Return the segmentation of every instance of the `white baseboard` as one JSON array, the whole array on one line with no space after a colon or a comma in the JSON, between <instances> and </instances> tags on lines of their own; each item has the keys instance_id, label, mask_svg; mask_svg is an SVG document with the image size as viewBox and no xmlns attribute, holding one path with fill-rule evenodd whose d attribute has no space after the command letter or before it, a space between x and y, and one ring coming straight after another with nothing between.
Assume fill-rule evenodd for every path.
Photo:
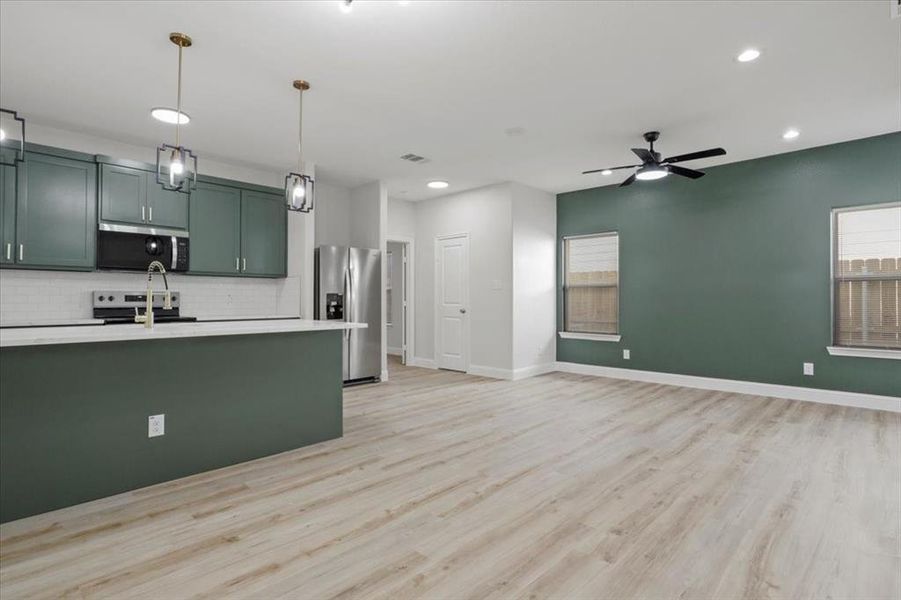
<instances>
[{"instance_id":1,"label":"white baseboard","mask_svg":"<svg viewBox=\"0 0 901 600\"><path fill-rule=\"evenodd\" d=\"M647 371L564 362L556 362L556 370L561 372L665 384L678 386L798 400L853 407L896 412L901 412L901 398L895 397L773 384Z\"/></svg>"},{"instance_id":2,"label":"white baseboard","mask_svg":"<svg viewBox=\"0 0 901 600\"><path fill-rule=\"evenodd\" d=\"M429 359L418 357L413 357L408 360L409 365L416 367L432 369L437 369L437 365L433 359Z\"/></svg>"},{"instance_id":3,"label":"white baseboard","mask_svg":"<svg viewBox=\"0 0 901 600\"><path fill-rule=\"evenodd\" d=\"M389 371L387 370L382 370L380 377L380 381L388 381L389 379Z\"/></svg>"},{"instance_id":4,"label":"white baseboard","mask_svg":"<svg viewBox=\"0 0 901 600\"><path fill-rule=\"evenodd\" d=\"M503 369L491 367L475 365L470 365L467 370L467 374L505 380L512 380L514 374L511 369Z\"/></svg>"},{"instance_id":5,"label":"white baseboard","mask_svg":"<svg viewBox=\"0 0 901 600\"><path fill-rule=\"evenodd\" d=\"M401 356L402 354L402 349L400 348L391 347L387 347L387 354L390 355Z\"/></svg>"},{"instance_id":6,"label":"white baseboard","mask_svg":"<svg viewBox=\"0 0 901 600\"><path fill-rule=\"evenodd\" d=\"M556 371L558 370L556 363L549 363L545 364L534 365L514 370L512 374L512 378L514 381L523 379Z\"/></svg>"}]
</instances>

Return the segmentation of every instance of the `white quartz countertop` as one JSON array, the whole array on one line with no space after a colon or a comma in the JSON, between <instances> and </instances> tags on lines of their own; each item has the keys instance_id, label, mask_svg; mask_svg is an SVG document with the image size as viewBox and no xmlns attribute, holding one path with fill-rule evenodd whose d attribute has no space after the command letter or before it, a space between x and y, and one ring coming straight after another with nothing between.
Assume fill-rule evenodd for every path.
<instances>
[{"instance_id":1,"label":"white quartz countertop","mask_svg":"<svg viewBox=\"0 0 901 600\"><path fill-rule=\"evenodd\" d=\"M51 319L7 320L0 322L0 328L13 327L47 327L51 326L55 327L72 326L99 325L103 325L103 319L85 318L83 319Z\"/></svg>"},{"instance_id":2,"label":"white quartz countertop","mask_svg":"<svg viewBox=\"0 0 901 600\"><path fill-rule=\"evenodd\" d=\"M224 321L218 322L182 322L156 323L152 329L146 329L141 324L125 324L94 326L71 326L0 329L0 347L30 346L41 345L119 341L134 341L179 338L237 335L266 334L367 328L367 324L338 321L328 321L293 319L268 319L262 320Z\"/></svg>"}]
</instances>

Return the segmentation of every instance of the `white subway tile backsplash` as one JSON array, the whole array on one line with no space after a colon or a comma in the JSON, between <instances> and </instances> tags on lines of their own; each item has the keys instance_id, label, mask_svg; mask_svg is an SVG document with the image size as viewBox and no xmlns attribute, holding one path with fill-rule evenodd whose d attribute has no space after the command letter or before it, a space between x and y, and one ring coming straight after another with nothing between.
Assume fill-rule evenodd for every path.
<instances>
[{"instance_id":1,"label":"white subway tile backsplash","mask_svg":"<svg viewBox=\"0 0 901 600\"><path fill-rule=\"evenodd\" d=\"M75 273L0 269L0 323L11 322L90 318L92 314L92 291L109 289L142 290L146 284L145 276L139 273L98 272L90 273ZM169 274L169 286L181 293L181 312L185 315L201 317L216 316L254 316L262 314L272 315L295 316L300 315L300 276L292 276L281 279L260 279L192 276ZM162 283L158 276L154 278L154 289L161 289Z\"/></svg>"}]
</instances>

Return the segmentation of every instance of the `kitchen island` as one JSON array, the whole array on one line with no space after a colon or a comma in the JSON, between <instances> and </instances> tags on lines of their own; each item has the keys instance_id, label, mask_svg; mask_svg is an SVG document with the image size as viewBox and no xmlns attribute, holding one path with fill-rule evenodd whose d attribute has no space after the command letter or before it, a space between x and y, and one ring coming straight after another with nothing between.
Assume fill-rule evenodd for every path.
<instances>
[{"instance_id":1,"label":"kitchen island","mask_svg":"<svg viewBox=\"0 0 901 600\"><path fill-rule=\"evenodd\" d=\"M150 330L138 325L96 325L0 329L0 523L336 438L342 436L342 339L345 331L365 324L287 319L277 320L180 323L160 323ZM164 415L164 435L149 438L148 420L151 415Z\"/></svg>"}]
</instances>

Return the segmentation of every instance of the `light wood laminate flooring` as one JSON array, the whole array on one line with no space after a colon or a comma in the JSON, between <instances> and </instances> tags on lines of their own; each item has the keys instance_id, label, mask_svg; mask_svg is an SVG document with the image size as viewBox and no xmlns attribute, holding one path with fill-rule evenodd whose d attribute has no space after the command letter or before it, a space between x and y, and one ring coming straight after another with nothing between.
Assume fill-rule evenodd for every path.
<instances>
[{"instance_id":1,"label":"light wood laminate flooring","mask_svg":"<svg viewBox=\"0 0 901 600\"><path fill-rule=\"evenodd\" d=\"M345 390L345 437L333 441L22 520L0 526L0 595L3 599L67 597L126 598L436 598L683 598L886 598L901 598L901 414L557 373L513 382L407 367L392 363L390 382Z\"/></svg>"}]
</instances>

